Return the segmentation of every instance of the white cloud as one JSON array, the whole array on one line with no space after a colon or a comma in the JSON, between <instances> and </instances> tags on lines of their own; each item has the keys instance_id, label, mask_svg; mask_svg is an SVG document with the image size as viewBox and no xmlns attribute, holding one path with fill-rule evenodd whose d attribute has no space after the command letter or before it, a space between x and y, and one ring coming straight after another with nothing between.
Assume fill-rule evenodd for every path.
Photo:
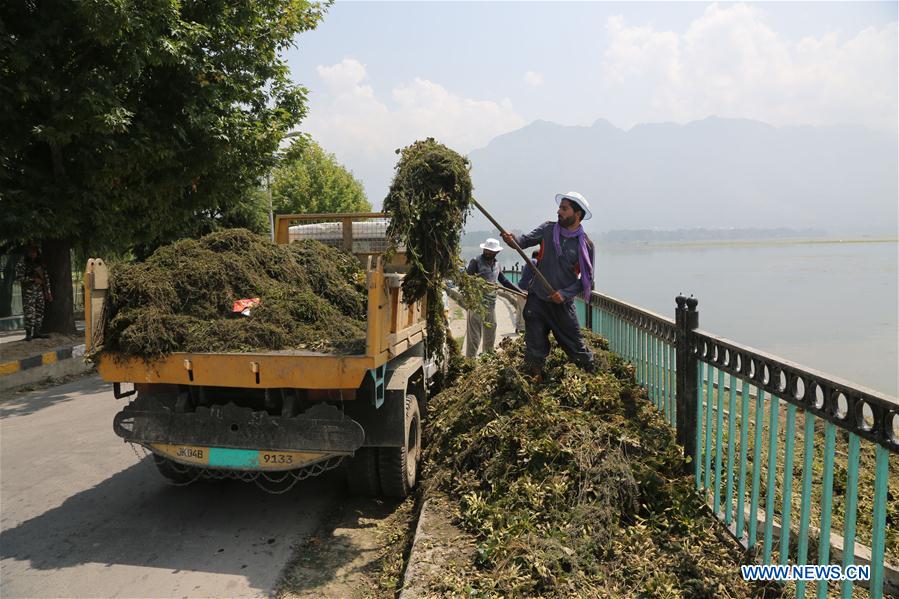
<instances>
[{"instance_id":1,"label":"white cloud","mask_svg":"<svg viewBox=\"0 0 899 599\"><path fill-rule=\"evenodd\" d=\"M323 84L323 90L317 93L313 86L309 115L301 127L307 131L365 182L370 198L376 206L386 191L396 159L395 150L421 138L432 137L463 154L488 143L493 137L521 127L526 122L507 98L499 101L464 98L451 92L438 83L420 77L401 84L391 90L388 98L381 98L367 82L366 67L355 59L347 58L336 65L316 67Z\"/></svg>"},{"instance_id":2,"label":"white cloud","mask_svg":"<svg viewBox=\"0 0 899 599\"><path fill-rule=\"evenodd\" d=\"M647 99L645 120L671 119L685 121L711 115L752 118L780 125L801 123L812 124L859 123L880 129L897 131L897 23L878 28L868 28L843 41L836 33L790 41L781 36L770 27L761 8L742 4L725 7L713 4L683 32L657 31L649 26L627 26L621 16L609 18L606 27L610 42L603 57L602 72L609 90Z\"/></svg>"},{"instance_id":3,"label":"white cloud","mask_svg":"<svg viewBox=\"0 0 899 599\"><path fill-rule=\"evenodd\" d=\"M538 72L529 70L525 73L524 78L525 83L530 86L534 87L538 87L544 85L544 78L543 74Z\"/></svg>"},{"instance_id":4,"label":"white cloud","mask_svg":"<svg viewBox=\"0 0 899 599\"><path fill-rule=\"evenodd\" d=\"M366 76L366 69L361 63L354 59L346 58L339 63L331 66L318 66L316 69L317 73L328 89L338 92L358 85Z\"/></svg>"}]
</instances>

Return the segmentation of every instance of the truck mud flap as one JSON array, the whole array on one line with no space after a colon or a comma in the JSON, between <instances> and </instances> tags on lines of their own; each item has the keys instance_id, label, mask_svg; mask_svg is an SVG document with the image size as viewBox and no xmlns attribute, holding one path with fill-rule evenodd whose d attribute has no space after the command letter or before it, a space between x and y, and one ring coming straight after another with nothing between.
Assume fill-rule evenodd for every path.
<instances>
[{"instance_id":1,"label":"truck mud flap","mask_svg":"<svg viewBox=\"0 0 899 599\"><path fill-rule=\"evenodd\" d=\"M255 411L229 403L223 406L199 407L195 412L179 413L168 410L141 411L129 405L115 416L113 426L115 434L127 441L144 444L160 443L172 445L195 445L241 449L262 449L289 451L313 451L350 455L363 445L365 435L362 426L332 406L320 404L295 417L274 417L263 411Z\"/></svg>"}]
</instances>

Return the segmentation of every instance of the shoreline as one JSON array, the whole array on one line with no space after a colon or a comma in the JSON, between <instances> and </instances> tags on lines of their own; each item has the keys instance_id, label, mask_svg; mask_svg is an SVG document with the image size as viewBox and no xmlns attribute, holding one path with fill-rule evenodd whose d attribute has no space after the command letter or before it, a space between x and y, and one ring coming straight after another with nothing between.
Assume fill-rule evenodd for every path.
<instances>
[{"instance_id":1,"label":"shoreline","mask_svg":"<svg viewBox=\"0 0 899 599\"><path fill-rule=\"evenodd\" d=\"M899 238L880 237L882 238L815 238L749 239L692 240L672 241L633 240L629 241L597 241L596 245L600 247L647 247L660 248L713 247L754 246L758 247L773 246L804 245L860 244L899 244Z\"/></svg>"}]
</instances>

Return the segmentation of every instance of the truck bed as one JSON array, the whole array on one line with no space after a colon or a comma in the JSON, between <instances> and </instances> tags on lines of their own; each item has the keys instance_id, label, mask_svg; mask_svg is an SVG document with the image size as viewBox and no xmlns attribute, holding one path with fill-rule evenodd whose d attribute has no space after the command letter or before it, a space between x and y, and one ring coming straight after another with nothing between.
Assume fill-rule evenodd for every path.
<instances>
[{"instance_id":1,"label":"truck bed","mask_svg":"<svg viewBox=\"0 0 899 599\"><path fill-rule=\"evenodd\" d=\"M98 360L98 372L105 381L112 382L156 383L254 388L354 389L358 388L367 372L381 365L374 357L366 355L338 355L296 350L259 353L173 353L161 358L150 360L114 354L102 354Z\"/></svg>"},{"instance_id":2,"label":"truck bed","mask_svg":"<svg viewBox=\"0 0 899 599\"><path fill-rule=\"evenodd\" d=\"M424 340L426 325L424 299L408 305L403 302L401 285L402 273L385 272L384 262L379 254L356 254L365 262L368 288L367 325L364 354L350 355L291 349L258 352L220 353L176 352L157 359L150 359L103 352L96 357L98 371L103 379L109 382L151 383L256 388L357 389L368 372L382 367L389 361ZM88 353L102 338L101 321L102 307L108 287L108 271L102 260L90 259L87 265L84 281L85 287L86 346ZM346 239L351 245L356 228L350 229L358 218L384 217L382 215L339 215ZM305 222L324 217L302 215L291 217L294 221ZM287 243L286 226L285 238L277 241Z\"/></svg>"}]
</instances>

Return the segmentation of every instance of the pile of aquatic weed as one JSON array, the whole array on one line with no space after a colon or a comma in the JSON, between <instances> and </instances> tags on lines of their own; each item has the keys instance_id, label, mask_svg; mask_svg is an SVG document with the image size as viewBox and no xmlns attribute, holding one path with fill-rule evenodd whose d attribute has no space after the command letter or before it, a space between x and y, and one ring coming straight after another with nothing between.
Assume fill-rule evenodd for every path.
<instances>
[{"instance_id":1,"label":"pile of aquatic weed","mask_svg":"<svg viewBox=\"0 0 899 599\"><path fill-rule=\"evenodd\" d=\"M261 350L302 349L348 353L364 353L366 330L365 320L367 302L364 271L352 255L310 239L281 246L242 228L216 232L199 239L185 239L160 248L144 262L115 264L111 267L102 350L150 359L174 352L235 352ZM260 298L262 304L251 309L250 316L235 315L231 310L236 299Z\"/></svg>"},{"instance_id":2,"label":"pile of aquatic weed","mask_svg":"<svg viewBox=\"0 0 899 599\"><path fill-rule=\"evenodd\" d=\"M457 339L453 337L450 329L448 326L446 330L447 338L446 347L445 368L439 369L434 378L431 393L437 393L452 386L465 374L471 371L473 367L474 361L465 357L462 351L462 339Z\"/></svg>"},{"instance_id":3,"label":"pile of aquatic weed","mask_svg":"<svg viewBox=\"0 0 899 599\"><path fill-rule=\"evenodd\" d=\"M683 459L670 429L635 384L632 367L609 352L603 339L592 335L587 339L596 354L598 371L591 375L571 365L558 347L551 352L541 384L525 375L522 341L504 340L503 351L485 355L454 387L430 399L431 426L425 466L434 484L456 502L458 523L477 539L477 560L468 567L447 571L433 592L447 595L577 597L741 597L775 595L778 591L742 581L738 552L721 538L720 525L706 513L689 477L683 474Z\"/></svg>"},{"instance_id":4,"label":"pile of aquatic weed","mask_svg":"<svg viewBox=\"0 0 899 599\"><path fill-rule=\"evenodd\" d=\"M434 354L441 360L445 359L444 349L446 338L442 292L444 282L449 279L461 281L467 289L474 289L474 283L460 273L461 234L470 208L472 189L469 160L430 137L416 142L396 152L400 155L388 194L383 203L383 211L391 217L387 233L392 248L404 246L409 267L402 284L404 302L411 303L426 297L428 308L428 340Z\"/></svg>"},{"instance_id":5,"label":"pile of aquatic weed","mask_svg":"<svg viewBox=\"0 0 899 599\"><path fill-rule=\"evenodd\" d=\"M403 281L403 293L411 302L423 298L428 290L441 283L458 269L461 233L468 213L472 190L468 160L431 137L396 151L400 156L389 191L382 208L391 217L387 235L393 245L405 245L409 270Z\"/></svg>"}]
</instances>

